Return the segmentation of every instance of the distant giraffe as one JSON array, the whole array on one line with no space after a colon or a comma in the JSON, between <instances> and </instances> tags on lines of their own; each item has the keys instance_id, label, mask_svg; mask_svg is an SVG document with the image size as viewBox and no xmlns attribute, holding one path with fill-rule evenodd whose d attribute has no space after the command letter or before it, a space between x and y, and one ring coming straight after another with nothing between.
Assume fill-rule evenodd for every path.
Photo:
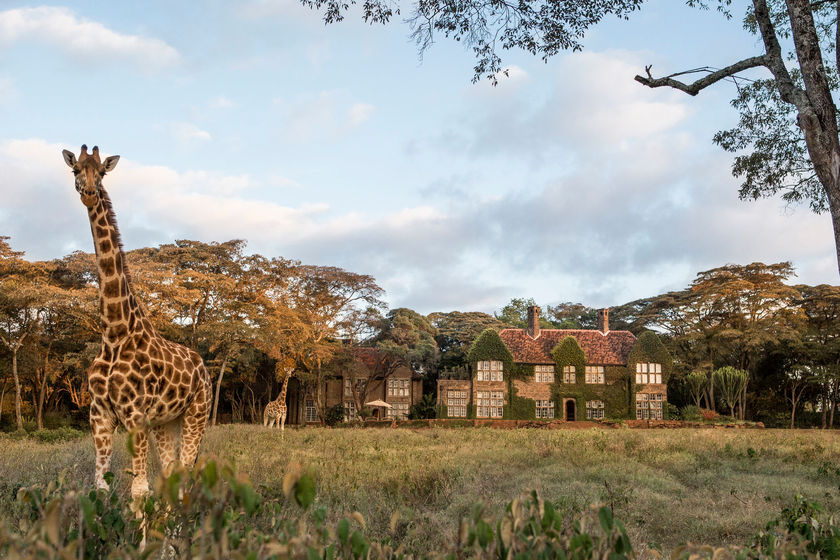
<instances>
[{"instance_id":1,"label":"distant giraffe","mask_svg":"<svg viewBox=\"0 0 840 560\"><path fill-rule=\"evenodd\" d=\"M155 434L163 467L168 471L176 460L178 428L181 433L180 463L188 467L193 465L204 433L210 409L211 386L209 376L199 355L190 349L165 339L156 331L133 295L130 280L110 199L102 184L102 177L115 168L120 156L107 157L102 163L97 146L89 155L84 144L78 159L68 150L63 151L64 159L75 175L75 185L87 210L94 242L100 287L99 309L103 331L101 349L89 370L88 381L91 398L90 417L96 452L95 485L100 488L108 487L103 476L109 470L114 430L120 424L131 432L134 453L132 468L134 475L130 493L135 500L148 492L149 487L146 473L149 429Z\"/></svg>"},{"instance_id":2,"label":"distant giraffe","mask_svg":"<svg viewBox=\"0 0 840 560\"><path fill-rule=\"evenodd\" d=\"M287 413L286 398L289 381L294 375L294 368L285 368L285 375L280 395L274 400L268 403L264 411L264 426L272 427L278 425L283 431L284 429Z\"/></svg>"}]
</instances>

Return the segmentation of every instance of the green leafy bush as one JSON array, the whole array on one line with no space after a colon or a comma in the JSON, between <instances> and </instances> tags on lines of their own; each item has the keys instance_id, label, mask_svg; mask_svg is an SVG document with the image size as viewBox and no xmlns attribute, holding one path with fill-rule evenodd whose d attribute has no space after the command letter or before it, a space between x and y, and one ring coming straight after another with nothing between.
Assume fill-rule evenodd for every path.
<instances>
[{"instance_id":1,"label":"green leafy bush","mask_svg":"<svg viewBox=\"0 0 840 560\"><path fill-rule=\"evenodd\" d=\"M324 421L327 426L335 426L343 421L344 413L343 404L339 403L339 404L326 408Z\"/></svg>"},{"instance_id":2,"label":"green leafy bush","mask_svg":"<svg viewBox=\"0 0 840 560\"><path fill-rule=\"evenodd\" d=\"M426 393L428 394L424 394L420 402L411 406L408 416L409 419L428 419L435 418L437 415L436 403L434 395Z\"/></svg>"},{"instance_id":3,"label":"green leafy bush","mask_svg":"<svg viewBox=\"0 0 840 560\"><path fill-rule=\"evenodd\" d=\"M702 421L703 417L698 407L694 405L685 405L680 411L680 419L687 421Z\"/></svg>"}]
</instances>

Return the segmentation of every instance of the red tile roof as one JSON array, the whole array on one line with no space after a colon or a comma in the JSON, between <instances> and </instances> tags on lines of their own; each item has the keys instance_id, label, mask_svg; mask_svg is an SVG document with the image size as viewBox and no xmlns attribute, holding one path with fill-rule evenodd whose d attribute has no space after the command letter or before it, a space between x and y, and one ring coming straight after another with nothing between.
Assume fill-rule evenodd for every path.
<instances>
[{"instance_id":1,"label":"red tile roof","mask_svg":"<svg viewBox=\"0 0 840 560\"><path fill-rule=\"evenodd\" d=\"M637 338L630 331L610 331L605 334L597 330L547 329L542 329L536 339L531 338L524 329L503 329L498 333L513 355L514 361L518 363L541 364L547 364L554 363L550 353L552 349L567 336L573 336L585 352L587 363L595 365L625 365L630 351Z\"/></svg>"}]
</instances>

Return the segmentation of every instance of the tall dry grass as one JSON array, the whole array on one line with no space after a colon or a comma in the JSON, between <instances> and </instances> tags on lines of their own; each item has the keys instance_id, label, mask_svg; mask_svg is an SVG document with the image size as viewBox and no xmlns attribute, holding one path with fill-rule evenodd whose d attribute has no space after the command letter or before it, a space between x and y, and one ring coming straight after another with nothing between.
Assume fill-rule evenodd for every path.
<instances>
[{"instance_id":1,"label":"tall dry grass","mask_svg":"<svg viewBox=\"0 0 840 560\"><path fill-rule=\"evenodd\" d=\"M400 537L416 547L435 547L456 537L459 518L468 515L474 502L485 502L492 513L499 514L505 503L532 488L570 515L578 513L594 502L607 504L624 520L637 551L652 543L667 551L684 542L701 542L714 545L743 544L798 495L823 503L828 510L840 511L840 434L823 431L687 429L683 430L591 430L395 429L291 429L283 433L258 426L228 425L209 430L202 451L235 463L265 495L281 494L281 480L289 462L298 462L317 473L317 505L323 505L335 517L357 510L365 516L373 536L387 537L393 512L400 511ZM0 442L0 516L14 513L12 500L19 486L50 481L65 467L72 467L81 482L93 483L93 447L88 438L52 445L2 438ZM112 468L126 490L130 476L122 474L129 462L123 438L117 438Z\"/></svg>"}]
</instances>

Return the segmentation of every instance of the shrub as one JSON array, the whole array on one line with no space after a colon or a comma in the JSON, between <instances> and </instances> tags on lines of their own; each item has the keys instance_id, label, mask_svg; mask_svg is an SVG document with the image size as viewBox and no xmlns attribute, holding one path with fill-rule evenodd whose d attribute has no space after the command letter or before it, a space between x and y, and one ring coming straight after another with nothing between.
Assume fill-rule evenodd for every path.
<instances>
[{"instance_id":1,"label":"shrub","mask_svg":"<svg viewBox=\"0 0 840 560\"><path fill-rule=\"evenodd\" d=\"M325 413L324 421L325 425L330 426L335 426L343 421L344 413L343 404L339 403L339 404L326 408Z\"/></svg>"},{"instance_id":2,"label":"shrub","mask_svg":"<svg viewBox=\"0 0 840 560\"><path fill-rule=\"evenodd\" d=\"M437 415L435 397L431 394L423 394L421 401L410 408L408 416L409 419L428 419L435 418Z\"/></svg>"},{"instance_id":3,"label":"shrub","mask_svg":"<svg viewBox=\"0 0 840 560\"><path fill-rule=\"evenodd\" d=\"M699 410L703 420L713 420L718 419L719 415L716 411L704 408Z\"/></svg>"},{"instance_id":4,"label":"shrub","mask_svg":"<svg viewBox=\"0 0 840 560\"><path fill-rule=\"evenodd\" d=\"M689 421L700 421L704 418L701 413L701 409L694 405L685 405L680 411L680 416L682 420Z\"/></svg>"}]
</instances>

